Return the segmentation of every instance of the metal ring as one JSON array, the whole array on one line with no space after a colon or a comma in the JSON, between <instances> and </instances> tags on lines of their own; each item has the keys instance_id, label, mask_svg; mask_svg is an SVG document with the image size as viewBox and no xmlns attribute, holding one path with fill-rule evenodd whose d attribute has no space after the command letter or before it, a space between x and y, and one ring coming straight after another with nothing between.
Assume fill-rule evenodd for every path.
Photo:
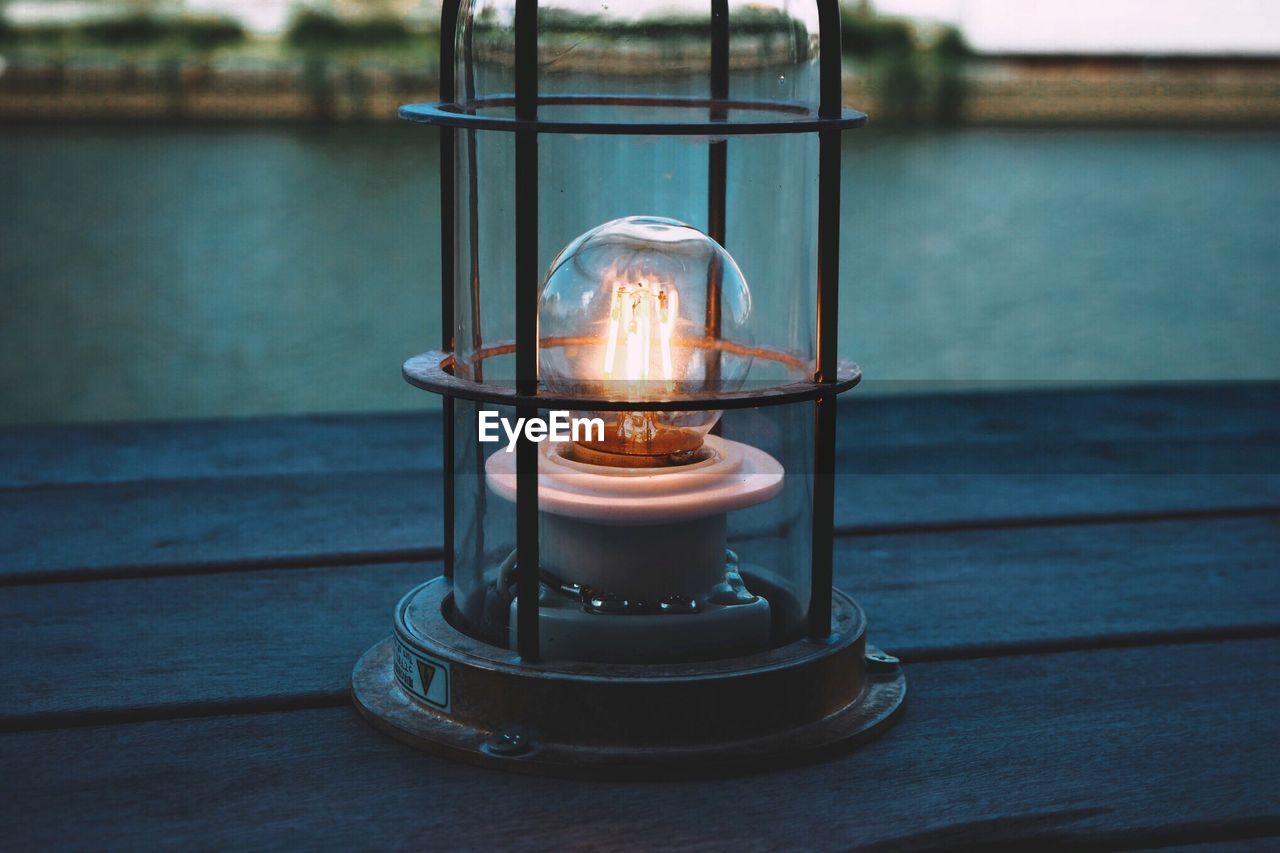
<instances>
[{"instance_id":1,"label":"metal ring","mask_svg":"<svg viewBox=\"0 0 1280 853\"><path fill-rule=\"evenodd\" d=\"M508 116L482 115L483 110L515 107L515 96L500 95L486 97L462 103L450 102L408 104L400 107L398 117L415 123L471 129L590 135L670 135L723 137L728 136L805 133L863 127L867 122L866 113L844 108L839 116L823 117L804 104L791 102L652 96L553 95L538 97L537 106L613 106L633 109L641 116L649 115L654 108L677 108L690 110L690 120L668 121L643 120L614 122L598 121L523 120ZM732 110L747 110L779 114L778 118L750 120L711 120L710 114L726 114Z\"/></svg>"},{"instance_id":2,"label":"metal ring","mask_svg":"<svg viewBox=\"0 0 1280 853\"><path fill-rule=\"evenodd\" d=\"M424 390L450 397L509 406L529 405L545 409L563 409L583 411L630 411L642 406L645 411L688 411L754 408L807 401L837 395L854 387L861 380L861 370L855 363L845 360L839 361L836 382L820 383L804 380L764 388L705 395L669 395L660 399L637 401L561 393L518 394L514 387L478 382L453 375L454 354L437 351L431 351L410 358L403 364L402 373L408 383Z\"/></svg>"}]
</instances>

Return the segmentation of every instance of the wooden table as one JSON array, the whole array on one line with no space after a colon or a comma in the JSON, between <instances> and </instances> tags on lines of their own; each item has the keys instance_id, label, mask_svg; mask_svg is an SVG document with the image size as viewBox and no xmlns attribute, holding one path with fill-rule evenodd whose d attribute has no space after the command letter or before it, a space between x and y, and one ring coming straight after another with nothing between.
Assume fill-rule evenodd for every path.
<instances>
[{"instance_id":1,"label":"wooden table","mask_svg":"<svg viewBox=\"0 0 1280 853\"><path fill-rule=\"evenodd\" d=\"M910 691L903 720L874 744L815 764L716 781L609 784L530 778L449 763L408 749L371 729L354 711L348 693L351 665L387 628L398 595L440 570L438 421L431 416L344 417L8 430L0 448L0 727L0 847L489 847L910 848L978 841L1119 848L1223 842L1280 847L1280 385L1241 384L876 399L854 393L842 407L836 581L868 610L873 641L905 659Z\"/></svg>"}]
</instances>

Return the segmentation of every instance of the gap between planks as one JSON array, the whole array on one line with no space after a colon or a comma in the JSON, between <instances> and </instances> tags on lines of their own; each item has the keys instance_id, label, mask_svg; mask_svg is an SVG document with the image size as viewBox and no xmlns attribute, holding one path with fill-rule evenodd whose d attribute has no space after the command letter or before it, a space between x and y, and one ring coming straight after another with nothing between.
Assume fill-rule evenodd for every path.
<instances>
[{"instance_id":1,"label":"gap between planks","mask_svg":"<svg viewBox=\"0 0 1280 853\"><path fill-rule=\"evenodd\" d=\"M426 546L419 548L361 550L266 557L247 556L229 560L187 561L110 566L81 569L52 569L0 574L0 588L62 583L107 581L172 576L187 576L281 569L304 569L397 563L437 562L443 559L443 547ZM884 536L924 535L971 531L1156 523L1164 522L1261 518L1280 515L1280 505L1262 505L1250 507L1227 507L1141 512L1118 512L1106 514L1072 514L890 524L837 525L833 531L837 540Z\"/></svg>"},{"instance_id":2,"label":"gap between planks","mask_svg":"<svg viewBox=\"0 0 1280 853\"><path fill-rule=\"evenodd\" d=\"M231 700L212 700L105 709L95 709L0 716L0 734L131 724L168 720L196 719L321 709L348 706L352 700L348 690L337 690L264 697L248 697ZM1203 629L1121 633L1057 640L983 644L953 647L886 649L906 666L1026 656L1050 657L1080 652L1237 642L1280 638L1280 623Z\"/></svg>"}]
</instances>

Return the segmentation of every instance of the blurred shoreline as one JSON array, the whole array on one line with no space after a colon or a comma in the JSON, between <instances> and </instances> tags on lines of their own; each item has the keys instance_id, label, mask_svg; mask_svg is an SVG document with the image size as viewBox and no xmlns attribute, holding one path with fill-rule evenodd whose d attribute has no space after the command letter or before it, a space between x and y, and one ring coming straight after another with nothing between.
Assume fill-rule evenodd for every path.
<instances>
[{"instance_id":1,"label":"blurred shoreline","mask_svg":"<svg viewBox=\"0 0 1280 853\"><path fill-rule=\"evenodd\" d=\"M252 37L236 19L140 12L47 27L0 25L0 121L393 122L400 104L438 100L439 32L404 15L306 10L296 12L282 38ZM878 16L869 3L848 3L841 21L846 103L869 112L878 125L943 126L947 125L1280 127L1280 55L1002 55L974 53L957 27ZM576 73L641 80L663 75L696 76L707 65L707 21L677 14L640 22L561 10L540 16L540 61L550 74ZM818 43L782 11L743 8L730 20L731 68L756 76L812 59ZM482 22L473 36L477 61L500 67L513 65L509 32Z\"/></svg>"},{"instance_id":2,"label":"blurred shoreline","mask_svg":"<svg viewBox=\"0 0 1280 853\"><path fill-rule=\"evenodd\" d=\"M1010 57L973 57L953 82L958 86L945 116L939 116L926 99L886 79L875 66L846 61L845 101L872 114L878 123L901 124L1248 127L1280 127L1280 58ZM437 100L435 66L414 69L410 63L346 61L325 56L225 66L186 60L36 62L8 61L0 74L0 121L177 121L226 122L393 121L399 104Z\"/></svg>"}]
</instances>

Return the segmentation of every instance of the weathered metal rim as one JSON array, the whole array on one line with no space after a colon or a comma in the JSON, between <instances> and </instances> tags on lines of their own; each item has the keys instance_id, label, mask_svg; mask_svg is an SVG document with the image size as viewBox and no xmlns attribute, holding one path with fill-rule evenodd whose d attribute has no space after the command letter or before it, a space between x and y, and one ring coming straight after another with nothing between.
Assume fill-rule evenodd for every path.
<instances>
[{"instance_id":1,"label":"weathered metal rim","mask_svg":"<svg viewBox=\"0 0 1280 853\"><path fill-rule=\"evenodd\" d=\"M437 578L410 593L405 602L424 592L431 601L425 606L431 637L412 643L435 658L449 661L454 668L480 668L510 684L500 692L518 708L529 708L527 688L538 682L564 696L566 713L573 713L575 684L597 690L625 682L661 692L665 702L679 702L684 685L696 680L730 689L769 672L807 674L815 661L837 662L845 660L861 668L855 681L862 686L825 714L779 728L726 739L626 743L617 739L544 737L530 730L527 751L505 755L491 748L496 731L466 716L445 716L413 700L396 682L393 669L395 637L386 638L363 655L352 673L352 693L357 710L377 727L406 744L447 758L524 773L593 778L664 778L714 775L785 765L827 755L879 736L897 719L906 697L905 677L900 667L868 669L863 655L877 655L878 649L865 643L865 621L853 600L841 595L832 626L843 625L838 641L825 646L802 640L754 656L695 664L614 667L569 663L529 665L503 659L499 649L487 646L477 654L473 641L436 616L448 588ZM578 732L576 722L563 731Z\"/></svg>"},{"instance_id":2,"label":"weathered metal rim","mask_svg":"<svg viewBox=\"0 0 1280 853\"><path fill-rule=\"evenodd\" d=\"M492 733L462 725L428 711L409 699L397 686L392 670L394 639L389 636L369 649L359 660L352 674L352 695L357 711L374 727L406 745L446 759L524 774L586 779L686 779L726 775L787 766L831 757L882 736L899 719L906 700L906 679L901 667L888 674L869 675L863 693L841 710L821 720L780 733L696 747L682 746L671 750L606 746L543 745L528 756L502 756L486 749L484 743ZM880 653L875 646L867 645L868 654Z\"/></svg>"},{"instance_id":3,"label":"weathered metal rim","mask_svg":"<svg viewBox=\"0 0 1280 853\"><path fill-rule=\"evenodd\" d=\"M575 680L624 679L632 682L663 683L752 675L786 665L806 664L830 654L834 647L862 638L866 632L867 620L860 606L845 593L833 589L832 639L822 642L799 640L747 655L686 663L630 664L566 661L548 661L532 664L522 662L514 651L494 645L472 636L454 625L444 612L453 607L449 581L437 576L406 593L396 607L394 625L403 626L402 639L429 655L447 654L458 662L519 677L548 678L569 681ZM408 612L416 604L423 604L427 600L417 617Z\"/></svg>"},{"instance_id":4,"label":"weathered metal rim","mask_svg":"<svg viewBox=\"0 0 1280 853\"><path fill-rule=\"evenodd\" d=\"M843 109L839 116L823 117L807 105L791 102L676 97L585 95L542 95L537 100L538 106L617 106L635 110L639 117L654 108L679 108L697 112L697 117L684 121L660 121L642 120L617 122L528 119L481 114L482 110L515 107L515 95L490 96L466 102L413 103L401 106L397 114L404 120L438 126L514 132L521 131L554 134L609 135L731 136L804 133L859 128L867 123L867 115L857 110ZM749 120L713 120L708 116L733 110L747 110L779 114L780 118Z\"/></svg>"},{"instance_id":5,"label":"weathered metal rim","mask_svg":"<svg viewBox=\"0 0 1280 853\"><path fill-rule=\"evenodd\" d=\"M514 387L478 382L454 375L455 354L431 350L410 358L403 364L402 373L408 383L421 389L445 396L506 406L530 405L546 409L564 409L584 411L629 411L636 408L638 401L579 394L541 392L533 395L519 395ZM643 401L645 411L692 411L755 408L809 401L842 393L856 386L862 377L858 364L842 359L838 364L836 382L823 383L804 380L763 388L703 395L670 395ZM486 349L486 357L514 352L514 343Z\"/></svg>"}]
</instances>

